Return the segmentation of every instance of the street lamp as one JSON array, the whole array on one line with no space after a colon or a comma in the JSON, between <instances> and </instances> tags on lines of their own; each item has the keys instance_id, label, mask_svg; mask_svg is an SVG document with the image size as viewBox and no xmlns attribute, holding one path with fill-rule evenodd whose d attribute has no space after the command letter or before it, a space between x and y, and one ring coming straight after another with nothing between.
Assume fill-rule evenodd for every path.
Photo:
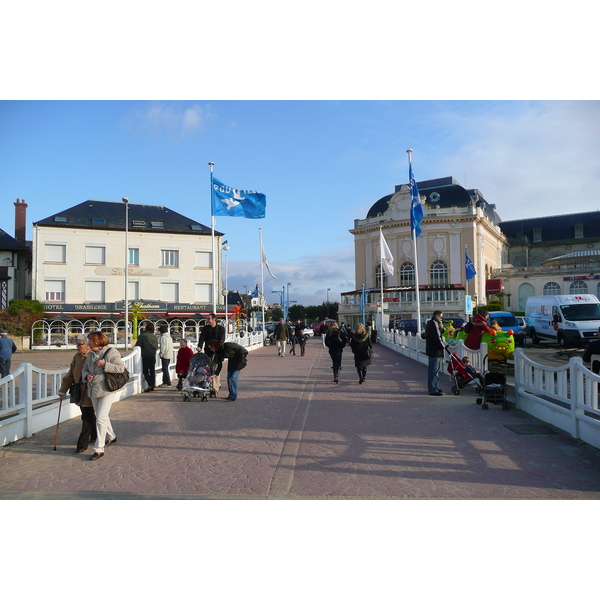
<instances>
[{"instance_id":1,"label":"street lamp","mask_svg":"<svg viewBox=\"0 0 600 600\"><path fill-rule=\"evenodd\" d=\"M329 294L330 288L327 288L327 303L326 301L327 307L327 318L329 318Z\"/></svg>"},{"instance_id":2,"label":"street lamp","mask_svg":"<svg viewBox=\"0 0 600 600\"><path fill-rule=\"evenodd\" d=\"M125 275L125 290L124 294L125 314L125 351L128 351L128 225L129 203L129 199L123 196L122 201L125 205L125 269L124 267Z\"/></svg>"}]
</instances>

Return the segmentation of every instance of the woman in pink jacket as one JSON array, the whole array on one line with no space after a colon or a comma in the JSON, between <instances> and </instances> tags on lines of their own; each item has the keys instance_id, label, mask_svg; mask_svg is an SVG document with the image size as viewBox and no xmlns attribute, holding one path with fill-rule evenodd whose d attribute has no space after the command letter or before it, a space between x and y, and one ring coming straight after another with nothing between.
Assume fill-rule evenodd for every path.
<instances>
[{"instance_id":1,"label":"woman in pink jacket","mask_svg":"<svg viewBox=\"0 0 600 600\"><path fill-rule=\"evenodd\" d=\"M466 347L472 350L478 350L480 347L481 337L485 332L490 333L494 333L494 330L487 325L487 320L490 312L485 311L478 314L474 317L472 322L473 326L468 333L464 343Z\"/></svg>"}]
</instances>

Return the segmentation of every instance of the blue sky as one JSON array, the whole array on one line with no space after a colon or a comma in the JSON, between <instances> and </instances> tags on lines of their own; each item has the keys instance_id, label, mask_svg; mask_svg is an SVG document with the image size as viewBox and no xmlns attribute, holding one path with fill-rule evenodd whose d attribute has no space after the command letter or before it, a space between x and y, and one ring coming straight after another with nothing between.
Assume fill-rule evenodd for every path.
<instances>
[{"instance_id":1,"label":"blue sky","mask_svg":"<svg viewBox=\"0 0 600 600\"><path fill-rule=\"evenodd\" d=\"M204 101L13 101L0 101L0 179L6 208L0 219L0 227L14 234L13 203L17 197L28 202L28 236L31 240L31 223L88 199L115 201L126 195L130 202L163 205L210 226L209 161L215 162L214 175L229 186L258 190L267 195L267 217L260 220L220 217L215 225L228 239L229 289L251 289L260 281L259 230L262 226L264 248L276 281L265 272L267 298L273 302L279 297L269 292L290 283L290 299L306 304L321 304L330 288L330 300L337 300L341 291L354 289L353 239L349 231L355 218L364 218L371 204L407 180L407 148L413 148L413 169L418 180L452 175L462 184L479 189L504 220L599 209L600 175L597 158L600 154L600 103L596 101Z\"/></svg>"}]
</instances>

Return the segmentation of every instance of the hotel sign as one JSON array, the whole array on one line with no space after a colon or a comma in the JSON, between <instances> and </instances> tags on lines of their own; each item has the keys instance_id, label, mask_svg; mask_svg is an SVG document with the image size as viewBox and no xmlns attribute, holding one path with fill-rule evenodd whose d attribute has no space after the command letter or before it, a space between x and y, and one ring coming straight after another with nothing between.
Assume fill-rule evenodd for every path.
<instances>
[{"instance_id":1,"label":"hotel sign","mask_svg":"<svg viewBox=\"0 0 600 600\"><path fill-rule=\"evenodd\" d=\"M133 277L151 277L156 276L165 277L169 277L169 270L167 269L139 268L135 267L128 267L128 276ZM125 269L117 267L96 267L95 272L97 275L106 276L118 276L125 277Z\"/></svg>"}]
</instances>

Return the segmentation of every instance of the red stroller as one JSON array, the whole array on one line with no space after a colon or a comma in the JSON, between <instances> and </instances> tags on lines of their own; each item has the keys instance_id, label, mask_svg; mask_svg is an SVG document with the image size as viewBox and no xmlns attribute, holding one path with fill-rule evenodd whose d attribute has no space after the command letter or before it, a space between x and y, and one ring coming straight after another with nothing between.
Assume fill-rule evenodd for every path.
<instances>
[{"instance_id":1,"label":"red stroller","mask_svg":"<svg viewBox=\"0 0 600 600\"><path fill-rule=\"evenodd\" d=\"M450 357L447 370L453 380L454 384L451 389L452 393L455 395L460 395L460 390L470 385L474 387L477 394L482 394L482 388L480 380L474 377L468 372L466 367L460 359L457 353L455 352L450 354Z\"/></svg>"}]
</instances>

